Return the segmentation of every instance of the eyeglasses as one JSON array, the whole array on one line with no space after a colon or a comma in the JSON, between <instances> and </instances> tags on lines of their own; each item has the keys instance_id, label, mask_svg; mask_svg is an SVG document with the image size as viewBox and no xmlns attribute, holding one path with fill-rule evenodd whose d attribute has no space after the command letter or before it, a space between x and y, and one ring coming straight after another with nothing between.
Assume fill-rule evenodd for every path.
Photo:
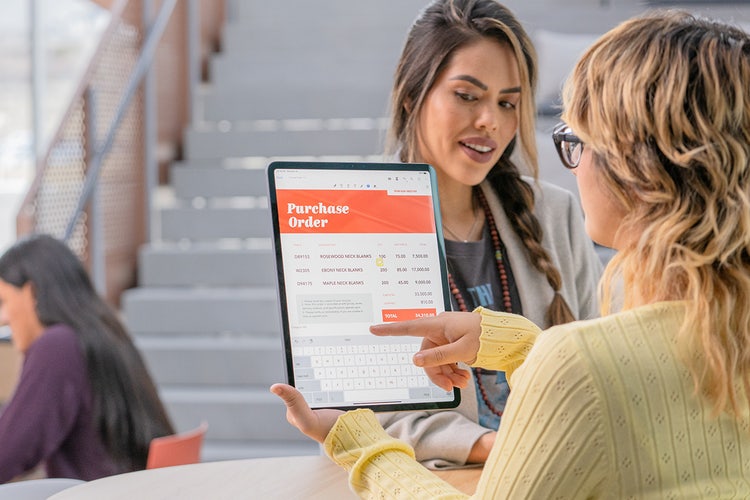
<instances>
[{"instance_id":1,"label":"eyeglasses","mask_svg":"<svg viewBox=\"0 0 750 500\"><path fill-rule=\"evenodd\" d=\"M574 169L579 165L581 158L584 144L579 137L572 133L571 128L565 123L560 123L554 129L552 133L552 137L558 154L564 166L569 169Z\"/></svg>"}]
</instances>

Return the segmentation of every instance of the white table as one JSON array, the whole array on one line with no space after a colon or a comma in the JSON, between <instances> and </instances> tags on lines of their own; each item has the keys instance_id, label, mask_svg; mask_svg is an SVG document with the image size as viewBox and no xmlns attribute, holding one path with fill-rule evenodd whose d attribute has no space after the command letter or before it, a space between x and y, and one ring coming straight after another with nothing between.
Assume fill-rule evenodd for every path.
<instances>
[{"instance_id":1,"label":"white table","mask_svg":"<svg viewBox=\"0 0 750 500\"><path fill-rule=\"evenodd\" d=\"M299 499L342 500L358 498L349 488L346 472L334 464L325 456L295 456L213 462L141 471L108 477L70 488L52 496L49 500L95 500L208 499L212 500L231 499ZM482 469L476 468L440 472L436 473L461 490L472 494Z\"/></svg>"}]
</instances>

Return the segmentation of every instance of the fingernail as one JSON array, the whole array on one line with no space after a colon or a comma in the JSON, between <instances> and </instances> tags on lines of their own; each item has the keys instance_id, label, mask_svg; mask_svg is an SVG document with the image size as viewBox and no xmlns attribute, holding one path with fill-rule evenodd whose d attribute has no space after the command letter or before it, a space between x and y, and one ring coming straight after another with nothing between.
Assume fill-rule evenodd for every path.
<instances>
[{"instance_id":1,"label":"fingernail","mask_svg":"<svg viewBox=\"0 0 750 500\"><path fill-rule=\"evenodd\" d=\"M416 353L413 357L413 361L415 365L420 367L424 366L424 356L420 353Z\"/></svg>"}]
</instances>

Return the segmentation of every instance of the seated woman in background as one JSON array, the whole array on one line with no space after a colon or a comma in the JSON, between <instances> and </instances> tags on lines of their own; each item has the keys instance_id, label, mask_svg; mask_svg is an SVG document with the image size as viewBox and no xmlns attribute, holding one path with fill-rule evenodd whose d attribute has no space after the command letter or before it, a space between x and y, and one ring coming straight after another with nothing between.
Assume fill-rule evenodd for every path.
<instances>
[{"instance_id":1,"label":"seated woman in background","mask_svg":"<svg viewBox=\"0 0 750 500\"><path fill-rule=\"evenodd\" d=\"M537 179L534 90L537 77L535 51L524 29L509 10L494 0L435 0L420 15L409 31L395 75L391 101L390 149L399 154L400 161L430 163L436 170L453 310L470 310L481 307L520 314L543 327L596 317L599 311L596 291L602 265L585 230L579 202L566 190ZM402 412L377 415L388 433L413 445L418 460L432 469L484 462L493 444L509 392L505 372L476 367L461 397L461 405L455 410L432 412ZM524 176L511 156L517 143L530 176Z\"/></svg>"},{"instance_id":2,"label":"seated woman in background","mask_svg":"<svg viewBox=\"0 0 750 500\"><path fill-rule=\"evenodd\" d=\"M604 272L603 318L556 326L541 333L524 362L511 377L513 387L497 437L477 487L477 498L750 498L750 136L750 36L739 28L677 12L658 12L623 23L600 38L579 60L564 90L563 124L553 134L563 163L577 176L588 232L596 242L619 250ZM327 454L350 471L351 487L361 495L406 498L461 498L461 494L414 461L411 448L386 434L368 409L344 413L334 410L311 411L295 388L277 383L270 389L286 402L288 420L309 436L324 443ZM494 368L502 365L508 348L514 347L513 331L523 318L481 310L474 313L447 312L435 318L372 326L377 335L420 335L426 338L415 359L442 388L466 382L455 361Z\"/></svg>"},{"instance_id":3,"label":"seated woman in background","mask_svg":"<svg viewBox=\"0 0 750 500\"><path fill-rule=\"evenodd\" d=\"M115 313L96 293L82 264L64 243L45 235L34 235L19 241L0 257L0 322L10 325L12 344L24 357L20 378L11 398L0 411L0 483L4 483L42 465L47 476L92 480L109 475L144 469L151 439L175 432L139 353Z\"/></svg>"}]
</instances>

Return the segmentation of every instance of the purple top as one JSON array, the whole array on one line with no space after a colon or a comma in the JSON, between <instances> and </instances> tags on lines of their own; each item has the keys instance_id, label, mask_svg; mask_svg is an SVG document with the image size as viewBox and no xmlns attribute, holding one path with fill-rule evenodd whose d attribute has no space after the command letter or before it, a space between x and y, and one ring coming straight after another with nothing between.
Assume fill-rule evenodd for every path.
<instances>
[{"instance_id":1,"label":"purple top","mask_svg":"<svg viewBox=\"0 0 750 500\"><path fill-rule=\"evenodd\" d=\"M108 453L92 421L92 395L85 361L75 332L67 325L52 325L29 348L25 356L19 381L11 398L0 413L0 483L4 483L44 462L48 477L61 477L91 480L121 472Z\"/></svg>"}]
</instances>

